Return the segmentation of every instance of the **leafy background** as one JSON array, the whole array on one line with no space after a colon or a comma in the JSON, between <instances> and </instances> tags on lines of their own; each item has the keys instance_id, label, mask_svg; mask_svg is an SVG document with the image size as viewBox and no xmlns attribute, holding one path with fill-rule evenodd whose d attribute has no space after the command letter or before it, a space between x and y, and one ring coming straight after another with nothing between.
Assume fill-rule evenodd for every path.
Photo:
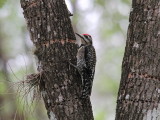
<instances>
[{"instance_id":1,"label":"leafy background","mask_svg":"<svg viewBox=\"0 0 160 120\"><path fill-rule=\"evenodd\" d=\"M73 24L74 30L80 33L87 33L92 35L95 48L97 52L97 60L96 73L94 83L93 90L91 98L95 120L114 120L115 115L116 103L116 99L120 80L122 59L123 57L127 32L128 22L129 13L131 8L131 4L130 0L66 0L69 10L75 15L71 19ZM33 53L34 46L30 40L22 10L20 6L19 0L0 0L0 120L42 120L47 119L46 112L43 105L43 101L39 100L38 102L32 103L29 97L25 97L24 92L19 92L24 88L20 86L20 81L24 80L26 75L30 73L35 72L36 68L36 62L35 58L32 53ZM16 93L18 88L18 94Z\"/></svg>"}]
</instances>

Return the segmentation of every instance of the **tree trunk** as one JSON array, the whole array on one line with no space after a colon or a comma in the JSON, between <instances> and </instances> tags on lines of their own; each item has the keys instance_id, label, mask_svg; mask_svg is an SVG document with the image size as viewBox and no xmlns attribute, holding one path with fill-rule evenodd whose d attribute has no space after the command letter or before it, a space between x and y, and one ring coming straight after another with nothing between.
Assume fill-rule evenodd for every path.
<instances>
[{"instance_id":1,"label":"tree trunk","mask_svg":"<svg viewBox=\"0 0 160 120\"><path fill-rule=\"evenodd\" d=\"M130 14L130 22L128 30L128 34L125 51L122 67L122 73L120 86L117 101L116 120L160 120L160 63L160 0L133 0L132 6L132 10Z\"/></svg>"},{"instance_id":2,"label":"tree trunk","mask_svg":"<svg viewBox=\"0 0 160 120\"><path fill-rule=\"evenodd\" d=\"M45 105L47 110L48 116L50 120L93 120L92 107L89 99L83 100L79 98L81 90L81 79L76 69L69 65L69 59L72 63L76 64L76 60L77 46L75 43L75 36L72 28L71 23L69 18L71 15L68 10L64 0L21 0L21 5L24 11L24 16L27 22L28 28L30 32L31 39L35 45L36 49L34 53L38 59L38 69L37 69L39 73L28 76L28 79L35 80L34 85L38 86L44 100Z\"/></svg>"}]
</instances>

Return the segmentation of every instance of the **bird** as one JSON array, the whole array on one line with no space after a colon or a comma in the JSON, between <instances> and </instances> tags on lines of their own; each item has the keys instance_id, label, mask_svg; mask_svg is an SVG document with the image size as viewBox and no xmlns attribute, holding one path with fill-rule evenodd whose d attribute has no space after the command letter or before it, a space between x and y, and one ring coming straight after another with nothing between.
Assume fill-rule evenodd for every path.
<instances>
[{"instance_id":1,"label":"bird","mask_svg":"<svg viewBox=\"0 0 160 120\"><path fill-rule=\"evenodd\" d=\"M91 35L87 34L83 34L81 35L77 33L74 33L81 38L81 43L79 49L78 47L77 57L76 55L77 59L77 64L75 65L71 63L70 64L75 67L78 71L81 77L82 83L82 91L81 98L87 98L91 96L92 89L94 76L95 72L96 60L96 52L94 47L92 43L92 39Z\"/></svg>"}]
</instances>

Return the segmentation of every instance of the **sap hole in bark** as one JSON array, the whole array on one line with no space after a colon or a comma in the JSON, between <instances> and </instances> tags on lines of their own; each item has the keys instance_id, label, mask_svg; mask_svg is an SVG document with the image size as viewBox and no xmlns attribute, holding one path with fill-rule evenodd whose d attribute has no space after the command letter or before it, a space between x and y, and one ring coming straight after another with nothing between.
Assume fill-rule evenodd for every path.
<instances>
[{"instance_id":1,"label":"sap hole in bark","mask_svg":"<svg viewBox=\"0 0 160 120\"><path fill-rule=\"evenodd\" d=\"M65 41L63 40L61 40L61 44L64 45L65 43Z\"/></svg>"},{"instance_id":2,"label":"sap hole in bark","mask_svg":"<svg viewBox=\"0 0 160 120\"><path fill-rule=\"evenodd\" d=\"M125 98L127 101L129 99L130 95L128 93Z\"/></svg>"},{"instance_id":3,"label":"sap hole in bark","mask_svg":"<svg viewBox=\"0 0 160 120\"><path fill-rule=\"evenodd\" d=\"M136 41L133 46L135 48L139 48L139 45Z\"/></svg>"},{"instance_id":4,"label":"sap hole in bark","mask_svg":"<svg viewBox=\"0 0 160 120\"><path fill-rule=\"evenodd\" d=\"M50 112L50 120L57 120L54 113L51 111Z\"/></svg>"}]
</instances>

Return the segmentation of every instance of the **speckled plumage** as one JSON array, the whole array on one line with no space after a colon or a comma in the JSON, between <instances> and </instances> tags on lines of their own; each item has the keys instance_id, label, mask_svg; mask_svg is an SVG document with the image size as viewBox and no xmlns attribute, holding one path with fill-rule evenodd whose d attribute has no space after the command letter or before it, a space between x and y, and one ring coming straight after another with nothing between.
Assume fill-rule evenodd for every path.
<instances>
[{"instance_id":1,"label":"speckled plumage","mask_svg":"<svg viewBox=\"0 0 160 120\"><path fill-rule=\"evenodd\" d=\"M78 48L77 59L77 68L81 76L82 82L82 98L85 98L90 96L91 94L93 82L95 70L96 60L96 54L95 49L92 44L92 40L91 36L87 34L83 34L83 36L81 36L82 40L86 41L81 43L84 43L82 44L81 45L79 49ZM88 40L85 40L86 39Z\"/></svg>"}]
</instances>

